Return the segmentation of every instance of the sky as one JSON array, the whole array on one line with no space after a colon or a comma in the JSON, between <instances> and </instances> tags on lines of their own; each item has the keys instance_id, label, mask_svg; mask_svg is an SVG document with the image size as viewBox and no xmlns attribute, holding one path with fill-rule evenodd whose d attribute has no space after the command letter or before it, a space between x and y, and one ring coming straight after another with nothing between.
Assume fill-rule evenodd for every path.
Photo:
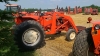
<instances>
[{"instance_id":1,"label":"sky","mask_svg":"<svg viewBox=\"0 0 100 56\"><path fill-rule=\"evenodd\" d=\"M67 6L71 6L69 7L74 8L76 6L82 6L80 7L85 6L87 6L92 4L100 6L100 0L20 0L17 2L11 2L13 1L9 2L12 4L16 4L21 5L22 8L37 8L48 9L46 8L50 9L48 8L53 9L57 7L57 5L60 7L64 7L65 8ZM5 4L4 1L2 4L0 1L0 9L5 9L5 5L4 7Z\"/></svg>"}]
</instances>

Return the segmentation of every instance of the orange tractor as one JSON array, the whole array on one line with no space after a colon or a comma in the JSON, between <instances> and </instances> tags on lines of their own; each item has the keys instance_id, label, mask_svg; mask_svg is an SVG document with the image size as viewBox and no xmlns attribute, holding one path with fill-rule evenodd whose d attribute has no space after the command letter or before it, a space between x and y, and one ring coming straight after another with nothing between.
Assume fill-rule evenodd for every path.
<instances>
[{"instance_id":1,"label":"orange tractor","mask_svg":"<svg viewBox=\"0 0 100 56\"><path fill-rule=\"evenodd\" d=\"M24 12L20 11L21 9L21 7L17 5L12 6L8 5L5 7L10 8L10 10L14 10L12 9L15 8L17 9L13 9L17 11L17 13L12 15L16 16L15 17L14 22L15 20L15 26L12 28L16 29L14 31L14 35L15 41L19 48L23 50L31 50L36 49L41 46L44 41L45 35L52 34L60 34L63 30L67 32L66 34L66 38L65 39L69 41L74 40L76 35L79 31L79 30L83 30L81 29L77 29L77 28L74 22L70 16L67 16L65 15L61 12L57 12L57 10L53 12L39 13L38 15L36 12L32 13ZM82 27L83 29L86 27ZM77 27L79 28L82 26ZM9 11L9 9L7 10Z\"/></svg>"},{"instance_id":2,"label":"orange tractor","mask_svg":"<svg viewBox=\"0 0 100 56\"><path fill-rule=\"evenodd\" d=\"M92 27L86 28L86 29L81 31L76 37L76 39L73 46L73 56L100 56L100 20L96 21L92 21L92 19L90 16L88 19L88 23L92 23L93 24Z\"/></svg>"},{"instance_id":3,"label":"orange tractor","mask_svg":"<svg viewBox=\"0 0 100 56\"><path fill-rule=\"evenodd\" d=\"M98 9L93 9L91 13L91 15L98 15Z\"/></svg>"}]
</instances>

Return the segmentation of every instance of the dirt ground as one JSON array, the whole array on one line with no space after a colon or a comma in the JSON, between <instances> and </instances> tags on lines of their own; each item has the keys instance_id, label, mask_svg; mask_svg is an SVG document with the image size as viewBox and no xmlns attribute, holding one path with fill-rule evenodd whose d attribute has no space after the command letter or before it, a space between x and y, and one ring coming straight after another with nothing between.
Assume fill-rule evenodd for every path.
<instances>
[{"instance_id":1,"label":"dirt ground","mask_svg":"<svg viewBox=\"0 0 100 56\"><path fill-rule=\"evenodd\" d=\"M45 39L46 43L47 44L43 47L37 50L37 52L39 55L40 56L72 56L72 54L71 54L74 41L69 42L65 40L66 34L66 32L63 32L59 35L47 35ZM87 18L90 17L92 17L94 21L95 20L99 20L100 19L100 15L86 15L79 14L75 15L70 15L73 19L75 24L79 26L79 25L87 27L89 27L89 24L85 23L87 22Z\"/></svg>"}]
</instances>

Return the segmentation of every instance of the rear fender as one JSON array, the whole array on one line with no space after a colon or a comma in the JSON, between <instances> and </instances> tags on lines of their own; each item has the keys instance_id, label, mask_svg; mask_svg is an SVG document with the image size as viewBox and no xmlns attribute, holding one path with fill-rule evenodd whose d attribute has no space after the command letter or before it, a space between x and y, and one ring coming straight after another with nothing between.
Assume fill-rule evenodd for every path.
<instances>
[{"instance_id":1,"label":"rear fender","mask_svg":"<svg viewBox=\"0 0 100 56\"><path fill-rule=\"evenodd\" d=\"M100 44L100 28L99 30L95 30L94 28L96 24L100 24L100 21L99 23L95 22L90 22L94 25L92 25L92 29L91 33L94 44L94 45L96 49L99 45L97 44Z\"/></svg>"},{"instance_id":2,"label":"rear fender","mask_svg":"<svg viewBox=\"0 0 100 56\"><path fill-rule=\"evenodd\" d=\"M15 17L14 21L16 24L17 25L18 25L27 20L35 20L36 22L36 19L32 18L18 18L20 17L16 18Z\"/></svg>"}]
</instances>

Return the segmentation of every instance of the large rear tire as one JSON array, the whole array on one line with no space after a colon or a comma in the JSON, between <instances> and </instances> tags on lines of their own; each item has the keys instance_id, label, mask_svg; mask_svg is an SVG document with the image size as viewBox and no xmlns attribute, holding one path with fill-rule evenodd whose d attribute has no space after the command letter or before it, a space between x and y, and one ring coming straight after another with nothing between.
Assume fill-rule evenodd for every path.
<instances>
[{"instance_id":1,"label":"large rear tire","mask_svg":"<svg viewBox=\"0 0 100 56\"><path fill-rule=\"evenodd\" d=\"M27 20L29 21L25 21L16 27L16 29L14 33L15 38L14 39L20 50L26 50L27 51L36 49L42 46L44 42L44 33L43 29L39 23L33 20Z\"/></svg>"},{"instance_id":2,"label":"large rear tire","mask_svg":"<svg viewBox=\"0 0 100 56\"><path fill-rule=\"evenodd\" d=\"M91 55L89 56L94 55L89 53L89 48L92 43L93 45L92 41L93 43L91 33L91 28L87 28L87 29L81 31L76 37L75 41L73 45L73 56L87 56Z\"/></svg>"}]
</instances>

